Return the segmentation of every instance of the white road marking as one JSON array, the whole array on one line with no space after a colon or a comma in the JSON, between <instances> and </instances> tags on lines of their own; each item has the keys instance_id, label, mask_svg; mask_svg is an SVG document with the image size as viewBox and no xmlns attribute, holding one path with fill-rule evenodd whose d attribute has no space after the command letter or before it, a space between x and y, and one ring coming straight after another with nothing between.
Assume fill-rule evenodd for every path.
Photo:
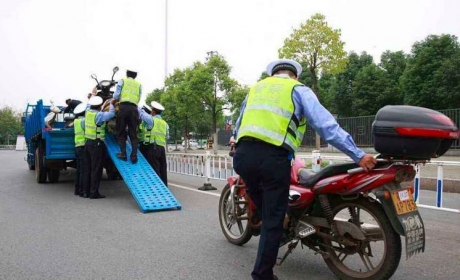
<instances>
[{"instance_id":1,"label":"white road marking","mask_svg":"<svg viewBox=\"0 0 460 280\"><path fill-rule=\"evenodd\" d=\"M220 197L220 194L206 191L202 191L194 188L185 186L172 183L168 183L168 186L171 186L187 190L197 192L203 194L211 195L213 196Z\"/></svg>"}]
</instances>

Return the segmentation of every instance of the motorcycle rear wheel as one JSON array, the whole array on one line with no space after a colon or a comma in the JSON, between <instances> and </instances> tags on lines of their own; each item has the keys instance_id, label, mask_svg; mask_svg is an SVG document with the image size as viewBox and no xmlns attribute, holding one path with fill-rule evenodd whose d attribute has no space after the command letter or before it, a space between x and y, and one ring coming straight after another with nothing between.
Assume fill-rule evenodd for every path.
<instances>
[{"instance_id":1,"label":"motorcycle rear wheel","mask_svg":"<svg viewBox=\"0 0 460 280\"><path fill-rule=\"evenodd\" d=\"M251 239L252 235L248 224L248 220L241 220L236 218L239 217L247 216L248 210L248 204L237 204L231 205L231 189L228 183L222 191L219 202L219 220L222 231L225 236L230 243L237 245L242 245L246 243ZM245 198L234 193L234 202L244 202Z\"/></svg>"},{"instance_id":2,"label":"motorcycle rear wheel","mask_svg":"<svg viewBox=\"0 0 460 280\"><path fill-rule=\"evenodd\" d=\"M324 243L329 256L323 258L332 272L341 279L350 280L354 279L375 280L382 280L389 279L395 272L399 264L402 250L400 237L393 227L381 205L376 201L372 202L365 198L361 197L354 200L344 200L337 198L331 202L333 209L334 219L344 219L352 222L360 227L365 233L366 240L358 241L358 246L345 245L325 238ZM380 250L383 254L378 264L374 262L375 252L379 253ZM377 242L383 242L382 246L378 246ZM367 214L362 215L362 212L367 212ZM376 245L373 249L371 245ZM350 255L355 261L351 260ZM359 262L362 268L356 268L360 267Z\"/></svg>"}]
</instances>

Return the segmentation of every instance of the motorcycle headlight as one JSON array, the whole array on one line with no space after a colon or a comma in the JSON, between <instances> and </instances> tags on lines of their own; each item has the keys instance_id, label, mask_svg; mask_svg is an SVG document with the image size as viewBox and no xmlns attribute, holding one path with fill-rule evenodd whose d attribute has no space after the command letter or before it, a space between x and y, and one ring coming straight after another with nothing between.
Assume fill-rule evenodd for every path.
<instances>
[{"instance_id":1,"label":"motorcycle headlight","mask_svg":"<svg viewBox=\"0 0 460 280\"><path fill-rule=\"evenodd\" d=\"M110 86L110 81L103 81L99 84L103 87L107 87Z\"/></svg>"}]
</instances>

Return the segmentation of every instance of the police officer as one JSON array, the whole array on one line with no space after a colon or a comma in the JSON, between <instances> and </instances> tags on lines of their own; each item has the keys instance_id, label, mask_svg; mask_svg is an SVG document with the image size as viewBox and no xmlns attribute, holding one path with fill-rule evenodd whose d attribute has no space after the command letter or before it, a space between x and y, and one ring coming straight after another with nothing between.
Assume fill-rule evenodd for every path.
<instances>
[{"instance_id":1,"label":"police officer","mask_svg":"<svg viewBox=\"0 0 460 280\"><path fill-rule=\"evenodd\" d=\"M116 101L112 99L109 112L101 112L101 107L104 100L98 96L92 96L88 102L91 107L86 112L85 119L82 123L84 128L86 141L84 150L85 156L85 173L84 196L93 199L97 199L106 197L99 193L99 187L103 169L103 165L105 157L105 146L104 142L105 136L105 129L106 127L105 122L111 119L115 116L115 110L113 105Z\"/></svg>"},{"instance_id":2,"label":"police officer","mask_svg":"<svg viewBox=\"0 0 460 280\"><path fill-rule=\"evenodd\" d=\"M154 100L151 104L151 116L148 116L144 109L140 111L140 117L143 122L144 132L144 144L145 154L143 151L144 157L147 152L147 159L152 167L167 187L167 176L166 153L166 142L169 137L169 125L161 118L161 112L164 111L164 107L159 103Z\"/></svg>"},{"instance_id":3,"label":"police officer","mask_svg":"<svg viewBox=\"0 0 460 280\"><path fill-rule=\"evenodd\" d=\"M374 158L357 148L351 136L338 125L334 118L319 102L315 94L308 87L297 81L302 69L301 65L295 61L286 59L274 61L268 65L266 70L269 77L257 83L253 86L243 102L234 132L237 148L233 159L235 171L245 180L248 193L261 213L262 225L257 257L252 273L253 279L262 279L267 280L278 279L273 273L283 230L283 222L287 208L290 179L291 162L303 138L307 122L325 140L349 156L367 171L373 168L376 163ZM254 224L259 222L253 219Z\"/></svg>"},{"instance_id":4,"label":"police officer","mask_svg":"<svg viewBox=\"0 0 460 280\"><path fill-rule=\"evenodd\" d=\"M74 108L73 112L75 116L74 123L75 145L76 165L76 173L75 190L74 194L83 197L84 181L84 154L85 138L85 134L83 129L82 122L85 117L86 105L81 103Z\"/></svg>"},{"instance_id":5,"label":"police officer","mask_svg":"<svg viewBox=\"0 0 460 280\"><path fill-rule=\"evenodd\" d=\"M118 81L113 97L115 100L119 100L120 103L116 121L117 138L120 145L120 153L117 153L117 157L123 160L127 160L126 147L127 136L129 135L131 141L132 151L130 158L133 163L137 163L137 154L138 144L137 131L139 123L139 115L137 106L141 97L141 84L135 80L137 73L133 71L127 70L127 78ZM128 132L126 132L126 127L128 127Z\"/></svg>"},{"instance_id":6,"label":"police officer","mask_svg":"<svg viewBox=\"0 0 460 280\"><path fill-rule=\"evenodd\" d=\"M149 164L154 168L154 159L153 142L151 138L151 132L153 125L153 119L151 115L152 109L146 103L139 111L140 120L139 131L138 136L140 144L140 151L143 155Z\"/></svg>"}]
</instances>

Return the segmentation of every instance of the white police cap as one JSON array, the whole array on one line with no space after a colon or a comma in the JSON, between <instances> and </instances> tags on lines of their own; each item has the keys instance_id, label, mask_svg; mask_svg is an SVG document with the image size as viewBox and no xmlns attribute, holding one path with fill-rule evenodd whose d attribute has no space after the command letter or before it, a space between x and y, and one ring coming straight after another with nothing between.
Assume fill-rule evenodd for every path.
<instances>
[{"instance_id":1,"label":"white police cap","mask_svg":"<svg viewBox=\"0 0 460 280\"><path fill-rule=\"evenodd\" d=\"M87 106L85 104L81 103L77 105L73 111L73 112L75 115L83 113L86 110Z\"/></svg>"},{"instance_id":2,"label":"white police cap","mask_svg":"<svg viewBox=\"0 0 460 280\"><path fill-rule=\"evenodd\" d=\"M266 69L267 75L271 76L276 72L280 70L288 70L292 72L298 77L299 77L302 72L302 66L297 62L293 60L289 59L279 59L269 63Z\"/></svg>"},{"instance_id":3,"label":"white police cap","mask_svg":"<svg viewBox=\"0 0 460 280\"><path fill-rule=\"evenodd\" d=\"M152 111L151 107L146 104L145 103L142 107L143 110L144 108L144 111L150 114Z\"/></svg>"},{"instance_id":4,"label":"white police cap","mask_svg":"<svg viewBox=\"0 0 460 280\"><path fill-rule=\"evenodd\" d=\"M93 96L89 99L88 104L92 106L97 106L102 104L103 103L103 99L99 96Z\"/></svg>"},{"instance_id":5,"label":"white police cap","mask_svg":"<svg viewBox=\"0 0 460 280\"><path fill-rule=\"evenodd\" d=\"M152 108L160 111L164 111L165 108L159 103L155 101L152 101L151 104Z\"/></svg>"}]
</instances>

